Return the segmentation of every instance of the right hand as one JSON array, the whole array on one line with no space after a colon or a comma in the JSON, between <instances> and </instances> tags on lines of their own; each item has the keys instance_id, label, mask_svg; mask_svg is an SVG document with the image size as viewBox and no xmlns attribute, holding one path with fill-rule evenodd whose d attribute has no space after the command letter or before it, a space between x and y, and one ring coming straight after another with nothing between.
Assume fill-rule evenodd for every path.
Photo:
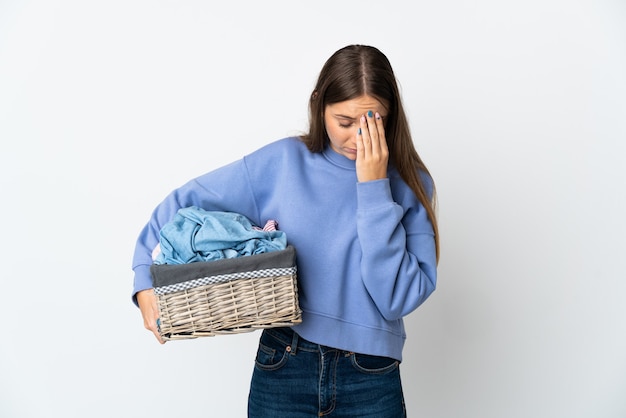
<instances>
[{"instance_id":1,"label":"right hand","mask_svg":"<svg viewBox=\"0 0 626 418\"><path fill-rule=\"evenodd\" d=\"M153 289L145 289L147 290L139 291L136 295L137 300L144 322L144 327L155 335L160 344L164 344L165 342L162 338L158 330L157 321L159 319L159 315L156 296Z\"/></svg>"}]
</instances>

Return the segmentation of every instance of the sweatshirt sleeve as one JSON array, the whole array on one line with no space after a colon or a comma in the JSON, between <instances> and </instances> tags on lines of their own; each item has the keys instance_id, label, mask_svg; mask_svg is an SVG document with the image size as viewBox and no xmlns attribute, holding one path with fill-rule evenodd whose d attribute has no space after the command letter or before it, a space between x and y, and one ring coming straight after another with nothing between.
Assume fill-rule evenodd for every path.
<instances>
[{"instance_id":1,"label":"sweatshirt sleeve","mask_svg":"<svg viewBox=\"0 0 626 418\"><path fill-rule=\"evenodd\" d=\"M137 304L136 293L153 287L150 272L150 267L153 263L152 252L159 241L159 233L163 225L172 219L180 208L194 206L209 210L238 212L253 220L257 218L257 209L248 178L244 160L242 159L191 180L179 188L172 191L154 210L149 220L141 231L137 240L134 255L132 261L132 268L134 272L134 283L132 295L133 302Z\"/></svg>"},{"instance_id":2,"label":"sweatshirt sleeve","mask_svg":"<svg viewBox=\"0 0 626 418\"><path fill-rule=\"evenodd\" d=\"M357 214L357 229L362 251L361 268L363 282L374 302L385 319L390 320L399 319L413 311L427 299L436 288L437 268L435 242L433 228L424 208L408 187L404 186L402 192L397 192L396 198L402 205L394 201L389 178L357 184L358 205Z\"/></svg>"}]
</instances>

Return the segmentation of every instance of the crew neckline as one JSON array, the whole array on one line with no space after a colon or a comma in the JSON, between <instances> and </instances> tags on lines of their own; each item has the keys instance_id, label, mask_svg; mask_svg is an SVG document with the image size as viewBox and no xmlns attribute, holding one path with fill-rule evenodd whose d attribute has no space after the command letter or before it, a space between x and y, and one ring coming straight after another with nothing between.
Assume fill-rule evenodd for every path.
<instances>
[{"instance_id":1,"label":"crew neckline","mask_svg":"<svg viewBox=\"0 0 626 418\"><path fill-rule=\"evenodd\" d=\"M334 150L328 144L322 152L322 153L327 160L333 164L342 168L350 170L356 170L356 161L348 158L340 154Z\"/></svg>"}]
</instances>

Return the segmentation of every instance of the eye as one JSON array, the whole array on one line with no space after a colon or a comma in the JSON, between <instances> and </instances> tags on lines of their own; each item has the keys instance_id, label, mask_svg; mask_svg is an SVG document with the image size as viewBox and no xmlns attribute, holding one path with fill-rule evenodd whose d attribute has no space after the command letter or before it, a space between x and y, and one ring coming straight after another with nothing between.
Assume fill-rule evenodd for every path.
<instances>
[{"instance_id":1,"label":"eye","mask_svg":"<svg viewBox=\"0 0 626 418\"><path fill-rule=\"evenodd\" d=\"M338 125L342 128L346 128L346 129L351 127L354 124L352 123L341 123Z\"/></svg>"}]
</instances>

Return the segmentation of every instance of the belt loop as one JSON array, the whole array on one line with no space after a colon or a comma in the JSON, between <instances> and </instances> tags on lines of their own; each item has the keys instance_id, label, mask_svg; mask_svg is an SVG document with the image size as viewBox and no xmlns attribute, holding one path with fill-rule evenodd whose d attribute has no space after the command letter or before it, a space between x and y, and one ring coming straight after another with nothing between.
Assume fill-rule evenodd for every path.
<instances>
[{"instance_id":1,"label":"belt loop","mask_svg":"<svg viewBox=\"0 0 626 418\"><path fill-rule=\"evenodd\" d=\"M293 335L292 338L291 349L290 354L292 355L296 355L298 345L298 341L299 337L297 333L296 332L292 330Z\"/></svg>"}]
</instances>

